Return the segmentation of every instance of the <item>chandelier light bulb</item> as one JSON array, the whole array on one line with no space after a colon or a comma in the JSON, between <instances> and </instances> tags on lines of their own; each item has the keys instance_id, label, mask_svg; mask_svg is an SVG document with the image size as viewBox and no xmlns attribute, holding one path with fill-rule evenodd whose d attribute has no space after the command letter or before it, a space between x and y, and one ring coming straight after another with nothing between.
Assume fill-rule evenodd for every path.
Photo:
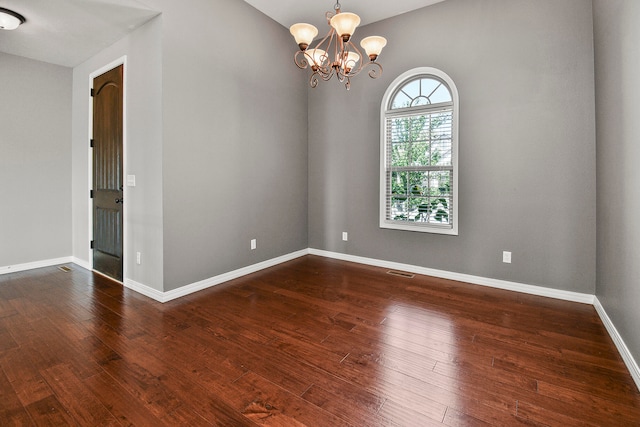
<instances>
[{"instance_id":1,"label":"chandelier light bulb","mask_svg":"<svg viewBox=\"0 0 640 427\"><path fill-rule=\"evenodd\" d=\"M353 13L347 12L342 13L338 13L330 19L330 24L336 31L338 35L342 38L344 42L347 42L353 34L360 23L360 17Z\"/></svg>"},{"instance_id":2,"label":"chandelier light bulb","mask_svg":"<svg viewBox=\"0 0 640 427\"><path fill-rule=\"evenodd\" d=\"M358 53L354 52L348 52L343 64L343 68L347 71L347 73L351 71L352 69L356 67L357 64L360 59L360 55Z\"/></svg>"},{"instance_id":3,"label":"chandelier light bulb","mask_svg":"<svg viewBox=\"0 0 640 427\"><path fill-rule=\"evenodd\" d=\"M384 37L376 36L370 36L363 39L360 44L365 50L371 61L375 61L380 54L382 50L386 45L387 41Z\"/></svg>"},{"instance_id":4,"label":"chandelier light bulb","mask_svg":"<svg viewBox=\"0 0 640 427\"><path fill-rule=\"evenodd\" d=\"M323 66L327 59L327 52L322 49L315 49L310 49L305 52L305 54L312 62L312 67L318 67Z\"/></svg>"},{"instance_id":5,"label":"chandelier light bulb","mask_svg":"<svg viewBox=\"0 0 640 427\"><path fill-rule=\"evenodd\" d=\"M299 46L301 50L305 50L311 43L318 33L318 31L316 27L310 24L304 23L298 23L290 26L290 32L294 37L296 42Z\"/></svg>"}]
</instances>

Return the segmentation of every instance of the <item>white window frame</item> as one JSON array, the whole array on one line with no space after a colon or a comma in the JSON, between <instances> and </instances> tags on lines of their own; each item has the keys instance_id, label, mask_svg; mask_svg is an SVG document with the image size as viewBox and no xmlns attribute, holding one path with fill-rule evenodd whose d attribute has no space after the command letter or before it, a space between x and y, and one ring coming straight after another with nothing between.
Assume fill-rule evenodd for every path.
<instances>
[{"instance_id":1,"label":"white window frame","mask_svg":"<svg viewBox=\"0 0 640 427\"><path fill-rule=\"evenodd\" d=\"M419 67L407 71L396 78L388 87L381 102L380 157L380 228L422 232L450 235L458 235L459 212L458 193L458 142L459 98L456 86L451 78L441 70L430 67ZM421 77L434 78L443 82L447 85L452 97L452 168L452 178L453 182L452 197L453 204L451 225L443 225L427 223L390 220L386 219L387 205L387 183L386 179L387 169L387 118L398 110L391 110L391 103L397 91L410 81Z\"/></svg>"}]
</instances>

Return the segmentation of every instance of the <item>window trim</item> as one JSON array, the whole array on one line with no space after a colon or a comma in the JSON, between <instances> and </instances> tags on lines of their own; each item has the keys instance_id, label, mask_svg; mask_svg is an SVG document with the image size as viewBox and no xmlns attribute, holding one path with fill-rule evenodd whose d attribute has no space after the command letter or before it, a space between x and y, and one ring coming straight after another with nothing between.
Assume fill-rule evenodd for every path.
<instances>
[{"instance_id":1,"label":"window trim","mask_svg":"<svg viewBox=\"0 0 640 427\"><path fill-rule=\"evenodd\" d=\"M458 181L459 157L458 153L459 115L459 98L457 88L453 81L447 74L440 70L432 67L418 67L407 71L398 76L387 88L381 102L380 129L380 168L379 173L380 177L379 224L380 228L450 235L458 235L459 211L458 195L459 191ZM399 110L390 110L390 104L397 93L407 82L422 77L433 78L446 84L451 93L452 101L452 143L453 214L453 223L451 227L438 226L437 224L423 224L386 220L387 201L386 186L386 161L387 143L386 139L387 131L387 117L400 113ZM406 109L402 109L402 113L407 113L420 108L416 107L410 107Z\"/></svg>"}]
</instances>

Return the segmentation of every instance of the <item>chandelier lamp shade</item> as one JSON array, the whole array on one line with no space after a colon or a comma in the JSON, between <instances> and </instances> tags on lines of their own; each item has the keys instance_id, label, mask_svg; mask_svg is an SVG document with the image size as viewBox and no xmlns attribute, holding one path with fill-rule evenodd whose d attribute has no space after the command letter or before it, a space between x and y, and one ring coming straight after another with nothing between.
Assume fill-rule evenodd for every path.
<instances>
[{"instance_id":1,"label":"chandelier lamp shade","mask_svg":"<svg viewBox=\"0 0 640 427\"><path fill-rule=\"evenodd\" d=\"M330 29L326 36L312 47L313 39L318 35L318 30L315 26L305 23L298 23L291 26L290 31L298 45L300 50L295 53L294 62L301 69L311 68L312 73L309 80L310 87L316 88L320 80L328 81L335 75L339 81L344 83L348 91L350 87L350 78L359 74L364 68L369 68L369 77L376 79L382 74L382 66L376 61L387 41L384 37L376 36L370 36L361 40L360 45L365 51L367 59L363 59L363 54L352 41L352 37L360 22L360 17L354 13L342 12L339 1L334 5L335 12L326 12L326 18Z\"/></svg>"},{"instance_id":2,"label":"chandelier lamp shade","mask_svg":"<svg viewBox=\"0 0 640 427\"><path fill-rule=\"evenodd\" d=\"M13 30L26 21L23 16L11 10L0 7L0 30Z\"/></svg>"}]
</instances>

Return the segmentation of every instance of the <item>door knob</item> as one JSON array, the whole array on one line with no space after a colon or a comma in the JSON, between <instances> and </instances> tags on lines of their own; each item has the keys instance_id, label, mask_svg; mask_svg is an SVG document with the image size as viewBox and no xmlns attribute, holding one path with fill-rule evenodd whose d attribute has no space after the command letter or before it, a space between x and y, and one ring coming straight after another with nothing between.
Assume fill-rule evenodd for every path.
<instances>
[{"instance_id":1,"label":"door knob","mask_svg":"<svg viewBox=\"0 0 640 427\"><path fill-rule=\"evenodd\" d=\"M123 198L116 198L115 201L116 204L120 204L123 203Z\"/></svg>"}]
</instances>

